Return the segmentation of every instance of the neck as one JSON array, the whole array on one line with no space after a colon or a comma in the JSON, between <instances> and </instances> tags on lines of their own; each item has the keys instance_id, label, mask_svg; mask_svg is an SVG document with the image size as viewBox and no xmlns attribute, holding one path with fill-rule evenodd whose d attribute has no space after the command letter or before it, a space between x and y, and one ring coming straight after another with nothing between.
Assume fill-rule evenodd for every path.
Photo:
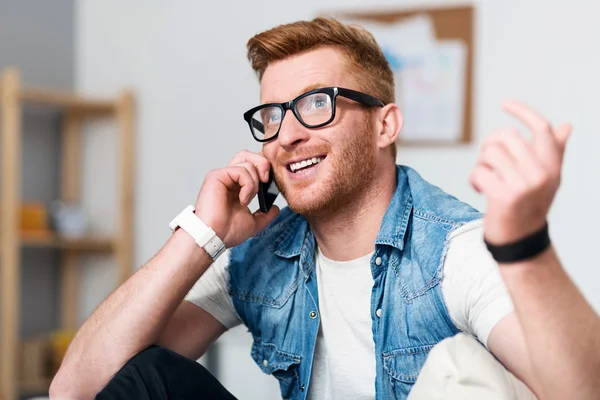
<instances>
[{"instance_id":1,"label":"neck","mask_svg":"<svg viewBox=\"0 0 600 400\"><path fill-rule=\"evenodd\" d=\"M321 252L327 258L338 261L346 261L356 259L366 255L374 251L374 244L380 229L383 218L396 189L396 172L395 168L386 168L385 172L374 174L376 178L368 188L351 203L335 214L317 218L312 218L308 220L318 245Z\"/></svg>"}]
</instances>

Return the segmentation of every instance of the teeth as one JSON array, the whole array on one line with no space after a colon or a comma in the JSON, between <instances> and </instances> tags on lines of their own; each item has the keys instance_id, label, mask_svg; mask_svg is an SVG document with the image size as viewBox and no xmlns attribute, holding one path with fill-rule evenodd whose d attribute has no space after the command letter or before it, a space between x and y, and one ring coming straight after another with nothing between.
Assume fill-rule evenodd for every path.
<instances>
[{"instance_id":1,"label":"teeth","mask_svg":"<svg viewBox=\"0 0 600 400\"><path fill-rule=\"evenodd\" d=\"M294 172L298 170L314 164L316 164L322 161L322 158L319 158L315 157L313 158L307 159L300 162L297 162L289 165L292 172Z\"/></svg>"}]
</instances>

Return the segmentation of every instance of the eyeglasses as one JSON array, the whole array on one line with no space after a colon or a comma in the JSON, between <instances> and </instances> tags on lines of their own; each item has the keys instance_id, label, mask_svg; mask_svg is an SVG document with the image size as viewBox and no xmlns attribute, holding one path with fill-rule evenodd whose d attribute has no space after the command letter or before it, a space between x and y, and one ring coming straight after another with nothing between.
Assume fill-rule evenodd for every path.
<instances>
[{"instance_id":1,"label":"eyeglasses","mask_svg":"<svg viewBox=\"0 0 600 400\"><path fill-rule=\"evenodd\" d=\"M244 119L249 125L253 137L259 142L266 142L276 139L278 135L287 110L291 110L300 123L307 128L315 129L329 124L334 120L336 113L336 99L338 95L368 106L378 106L383 107L384 103L380 100L367 94L349 89L334 87L328 87L312 90L284 103L270 103L255 107L244 113Z\"/></svg>"}]
</instances>

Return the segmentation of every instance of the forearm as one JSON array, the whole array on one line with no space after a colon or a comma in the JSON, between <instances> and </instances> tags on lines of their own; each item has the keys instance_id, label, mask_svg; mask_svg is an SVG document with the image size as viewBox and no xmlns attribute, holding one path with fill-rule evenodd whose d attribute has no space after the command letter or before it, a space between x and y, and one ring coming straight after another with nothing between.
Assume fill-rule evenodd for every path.
<instances>
[{"instance_id":1,"label":"forearm","mask_svg":"<svg viewBox=\"0 0 600 400\"><path fill-rule=\"evenodd\" d=\"M532 368L541 386L545 398L574 398L583 399L600 398L600 320L563 269L553 248L550 248L536 258L516 264L500 265L500 269L515 306L525 336Z\"/></svg>"},{"instance_id":2,"label":"forearm","mask_svg":"<svg viewBox=\"0 0 600 400\"><path fill-rule=\"evenodd\" d=\"M193 285L210 265L212 261L203 249L199 248L185 232L179 230L148 264L135 273L130 279L107 298L87 320L76 335L66 355L62 366L53 383L53 387L57 392L66 388L78 398L92 398L128 360L140 351L155 342L169 318Z\"/></svg>"}]
</instances>

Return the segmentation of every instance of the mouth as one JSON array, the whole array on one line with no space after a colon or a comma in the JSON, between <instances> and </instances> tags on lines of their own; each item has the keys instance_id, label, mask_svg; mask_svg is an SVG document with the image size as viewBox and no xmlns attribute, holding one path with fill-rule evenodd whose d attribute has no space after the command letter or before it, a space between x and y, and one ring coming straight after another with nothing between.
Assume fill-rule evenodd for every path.
<instances>
[{"instance_id":1,"label":"mouth","mask_svg":"<svg viewBox=\"0 0 600 400\"><path fill-rule=\"evenodd\" d=\"M323 154L322 156L310 157L296 161L287 164L287 170L295 174L314 168L326 158Z\"/></svg>"}]
</instances>

